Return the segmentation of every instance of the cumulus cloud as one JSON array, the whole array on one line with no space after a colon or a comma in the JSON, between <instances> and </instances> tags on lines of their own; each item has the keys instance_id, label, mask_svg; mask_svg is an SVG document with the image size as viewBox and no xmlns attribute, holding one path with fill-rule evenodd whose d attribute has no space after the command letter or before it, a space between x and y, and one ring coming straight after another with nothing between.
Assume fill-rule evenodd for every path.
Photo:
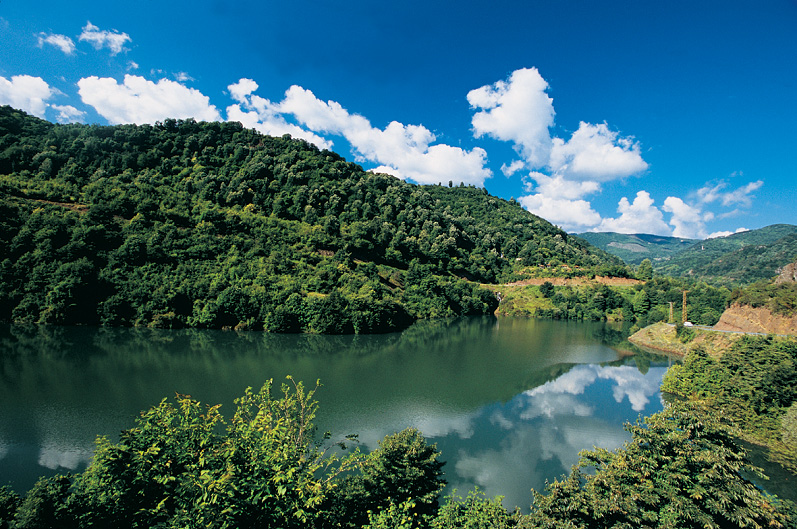
<instances>
[{"instance_id":1,"label":"cumulus cloud","mask_svg":"<svg viewBox=\"0 0 797 529\"><path fill-rule=\"evenodd\" d=\"M712 220L715 216L710 212L704 212L698 207L693 206L686 203L680 198L671 196L664 200L663 210L672 214L669 224L673 226L672 236L686 238L694 238L701 239L706 237L705 222Z\"/></svg>"},{"instance_id":2,"label":"cumulus cloud","mask_svg":"<svg viewBox=\"0 0 797 529\"><path fill-rule=\"evenodd\" d=\"M333 143L299 126L287 122L281 114L279 106L266 99L252 93L258 89L258 85L254 80L244 78L235 83L228 86L229 95L238 103L230 106L226 109L228 121L240 121L245 127L254 129L271 136L281 136L288 133L293 137L303 139L316 145L321 148L331 149Z\"/></svg>"},{"instance_id":3,"label":"cumulus cloud","mask_svg":"<svg viewBox=\"0 0 797 529\"><path fill-rule=\"evenodd\" d=\"M310 91L298 86L292 86L279 106L282 112L292 114L298 121L311 130L343 136L353 147L358 160L381 164L391 174L423 184L431 184L451 181L481 186L492 174L486 167L486 152L478 147L469 151L443 144L431 144L437 139L433 133L421 125L406 125L393 121L384 129L374 128L367 119L359 115L350 113L337 102L320 100Z\"/></svg>"},{"instance_id":4,"label":"cumulus cloud","mask_svg":"<svg viewBox=\"0 0 797 529\"><path fill-rule=\"evenodd\" d=\"M44 44L48 44L57 47L65 54L70 55L76 51L76 47L73 40L65 35L40 33L38 39L39 47L43 47Z\"/></svg>"},{"instance_id":5,"label":"cumulus cloud","mask_svg":"<svg viewBox=\"0 0 797 529\"><path fill-rule=\"evenodd\" d=\"M577 181L569 180L561 174L556 174L552 176L537 172L531 172L524 188L529 192L533 191L546 197L551 198L574 200L599 191L601 186L598 182L590 181ZM533 181L534 185L530 182Z\"/></svg>"},{"instance_id":6,"label":"cumulus cloud","mask_svg":"<svg viewBox=\"0 0 797 529\"><path fill-rule=\"evenodd\" d=\"M83 102L95 108L95 110L112 124L133 123L152 123L169 118L181 119L192 118L199 120L214 121L221 119L217 108L209 103L209 98L197 90L189 88L177 82L165 79L155 82L149 81L142 77L127 74L120 85L114 78L101 78L93 76L78 80L79 93Z\"/></svg>"},{"instance_id":7,"label":"cumulus cloud","mask_svg":"<svg viewBox=\"0 0 797 529\"><path fill-rule=\"evenodd\" d=\"M595 125L581 122L578 129L567 142L559 138L553 138L549 167L556 174L564 176L568 180L581 181L604 182L626 177L643 172L648 168L648 164L641 157L639 144L628 138L620 138L618 133L610 130L606 123Z\"/></svg>"},{"instance_id":8,"label":"cumulus cloud","mask_svg":"<svg viewBox=\"0 0 797 529\"><path fill-rule=\"evenodd\" d=\"M0 104L9 105L44 119L45 111L47 107L46 100L50 99L56 92L42 78L25 75L13 76L10 80L0 76Z\"/></svg>"},{"instance_id":9,"label":"cumulus cloud","mask_svg":"<svg viewBox=\"0 0 797 529\"><path fill-rule=\"evenodd\" d=\"M475 111L472 120L474 137L487 136L511 143L522 159L502 168L503 174L510 176L524 169L531 171L527 177L537 185L527 188L533 194L518 199L527 209L567 229L593 228L603 220L585 198L601 190L601 184L639 174L647 170L648 165L642 157L640 145L630 137L623 137L604 123L595 125L581 121L578 128L568 140L551 136L555 113L552 99L547 93L548 85L536 68L515 70L507 80L480 87L468 93L467 100Z\"/></svg>"},{"instance_id":10,"label":"cumulus cloud","mask_svg":"<svg viewBox=\"0 0 797 529\"><path fill-rule=\"evenodd\" d=\"M594 226L602 221L600 214L594 210L589 202L585 200L571 200L563 198L552 198L542 194L534 194L520 197L518 201L525 208L531 212L559 226L566 231L582 231L586 228Z\"/></svg>"},{"instance_id":11,"label":"cumulus cloud","mask_svg":"<svg viewBox=\"0 0 797 529\"><path fill-rule=\"evenodd\" d=\"M594 231L605 231L621 233L648 233L662 235L669 235L672 231L664 221L662 211L654 205L654 201L646 191L639 191L631 204L625 196L620 200L617 211L621 214L616 218L604 218Z\"/></svg>"},{"instance_id":12,"label":"cumulus cloud","mask_svg":"<svg viewBox=\"0 0 797 529\"><path fill-rule=\"evenodd\" d=\"M304 138L322 147L329 148L332 143L319 135L335 135L344 137L351 145L358 163L366 162L379 165L374 171L387 173L402 178L425 184L453 181L481 186L492 174L486 167L486 152L478 147L470 151L443 144L435 144L436 136L422 125L407 125L394 121L384 129L374 128L365 117L351 113L336 101L322 101L311 91L295 85L288 89L282 101L276 103L253 94L259 85L251 79L242 79L228 88L229 94L238 103L227 108L228 119L237 119L268 134L285 133ZM289 116L299 124L288 123L285 116Z\"/></svg>"},{"instance_id":13,"label":"cumulus cloud","mask_svg":"<svg viewBox=\"0 0 797 529\"><path fill-rule=\"evenodd\" d=\"M81 122L85 117L86 113L70 105L51 105L51 108L57 112L56 118L59 123L64 123Z\"/></svg>"},{"instance_id":14,"label":"cumulus cloud","mask_svg":"<svg viewBox=\"0 0 797 529\"><path fill-rule=\"evenodd\" d=\"M467 99L472 108L477 110L472 119L474 135L478 138L486 135L499 140L512 142L515 148L534 169L547 165L552 145L549 130L554 124L554 115L553 100L547 95L548 84L535 68L517 70L510 75L508 81L501 81L472 90L467 95Z\"/></svg>"},{"instance_id":15,"label":"cumulus cloud","mask_svg":"<svg viewBox=\"0 0 797 529\"><path fill-rule=\"evenodd\" d=\"M97 50L104 48L109 49L112 55L116 55L125 50L124 46L127 42L131 42L130 36L126 33L121 33L116 30L111 31L101 30L90 22L87 23L79 37L79 41L84 41L88 42Z\"/></svg>"}]
</instances>

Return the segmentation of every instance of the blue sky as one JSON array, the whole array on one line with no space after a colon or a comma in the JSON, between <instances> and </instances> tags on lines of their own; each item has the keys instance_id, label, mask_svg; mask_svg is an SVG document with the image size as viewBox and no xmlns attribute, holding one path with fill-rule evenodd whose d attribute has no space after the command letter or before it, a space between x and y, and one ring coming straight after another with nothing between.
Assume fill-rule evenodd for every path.
<instances>
[{"instance_id":1,"label":"blue sky","mask_svg":"<svg viewBox=\"0 0 797 529\"><path fill-rule=\"evenodd\" d=\"M781 223L797 224L797 128L797 4L794 0L657 2L580 0L367 2L352 0L264 1L72 2L4 0L0 3L0 101L55 122L112 123L149 123L170 117L240 121L263 132L278 135L289 133L333 150L365 167L421 183L463 183L486 187L493 195L518 199L524 207L571 232L608 231L702 237Z\"/></svg>"}]
</instances>

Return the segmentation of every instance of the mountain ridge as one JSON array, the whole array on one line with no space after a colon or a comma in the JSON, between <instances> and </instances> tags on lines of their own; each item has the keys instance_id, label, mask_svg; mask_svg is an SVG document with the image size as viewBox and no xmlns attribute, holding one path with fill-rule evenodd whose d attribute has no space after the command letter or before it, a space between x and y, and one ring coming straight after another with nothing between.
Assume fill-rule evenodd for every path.
<instances>
[{"instance_id":1,"label":"mountain ridge","mask_svg":"<svg viewBox=\"0 0 797 529\"><path fill-rule=\"evenodd\" d=\"M797 226L786 224L775 224L761 228L704 240L695 240L644 234L621 234L609 232L579 234L578 236L633 265L638 265L645 259L650 259L655 273L707 281L728 286L738 286L769 278L777 273L778 269L793 261L797 255Z\"/></svg>"}]
</instances>

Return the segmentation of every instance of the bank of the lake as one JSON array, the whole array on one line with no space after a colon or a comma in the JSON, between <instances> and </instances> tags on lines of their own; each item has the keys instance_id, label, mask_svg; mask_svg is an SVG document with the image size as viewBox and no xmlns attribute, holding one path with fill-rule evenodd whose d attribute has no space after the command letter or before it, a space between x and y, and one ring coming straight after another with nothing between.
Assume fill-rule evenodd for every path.
<instances>
[{"instance_id":1,"label":"bank of the lake","mask_svg":"<svg viewBox=\"0 0 797 529\"><path fill-rule=\"evenodd\" d=\"M726 350L741 338L742 334L715 331L699 328L686 328L686 336L682 339L677 334L677 330L675 325L662 322L658 322L641 329L628 337L628 341L638 346L659 352L683 356L699 347L703 349L712 356L718 357Z\"/></svg>"},{"instance_id":2,"label":"bank of the lake","mask_svg":"<svg viewBox=\"0 0 797 529\"><path fill-rule=\"evenodd\" d=\"M39 475L81 471L90 459L97 434L116 438L120 430L131 427L138 412L178 393L189 394L206 404L222 403L222 413L229 413L234 399L248 386L258 388L270 377L278 384L288 374L309 384L321 378L319 426L339 439L350 433L359 434L363 450L372 450L385 435L414 425L441 449L448 486L463 492L477 486L491 496L504 495L506 506L527 509L531 502L530 489L542 490L546 482L567 473L581 450L598 445L612 450L630 439L622 425L662 409L658 385L671 360L650 354L628 355L622 331L605 323L548 321L519 318L479 317L417 324L398 334L357 336L278 335L250 332L37 326L23 327L0 326L0 397L5 405L0 421L0 484L10 483L19 491L27 490Z\"/></svg>"}]
</instances>

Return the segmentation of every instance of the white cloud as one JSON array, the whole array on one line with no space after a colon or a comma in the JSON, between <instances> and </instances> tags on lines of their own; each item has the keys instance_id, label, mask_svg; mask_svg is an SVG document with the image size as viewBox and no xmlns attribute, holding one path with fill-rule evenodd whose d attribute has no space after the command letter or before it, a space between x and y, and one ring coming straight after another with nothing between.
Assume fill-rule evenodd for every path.
<instances>
[{"instance_id":1,"label":"white cloud","mask_svg":"<svg viewBox=\"0 0 797 529\"><path fill-rule=\"evenodd\" d=\"M79 93L84 103L94 107L97 112L113 124L132 123L150 123L169 118L181 119L194 118L198 120L212 121L221 120L218 110L209 103L209 98L197 90L189 88L177 82L163 79L156 83L141 77L127 74L120 85L114 78L101 78L93 76L78 80Z\"/></svg>"},{"instance_id":2,"label":"white cloud","mask_svg":"<svg viewBox=\"0 0 797 529\"><path fill-rule=\"evenodd\" d=\"M706 203L718 202L727 207L738 205L747 208L751 207L753 197L752 193L759 189L763 184L762 180L751 182L746 185L731 191L724 191L729 186L727 182L721 180L712 187L707 185L699 189L697 194L701 202Z\"/></svg>"},{"instance_id":3,"label":"white cloud","mask_svg":"<svg viewBox=\"0 0 797 529\"><path fill-rule=\"evenodd\" d=\"M60 123L82 122L85 117L86 113L70 105L51 105L51 108L57 112L56 120Z\"/></svg>"},{"instance_id":4,"label":"white cloud","mask_svg":"<svg viewBox=\"0 0 797 529\"><path fill-rule=\"evenodd\" d=\"M536 187L527 182L525 187L527 191L533 191L548 198L555 198L572 200L579 199L587 195L600 191L600 184L592 181L575 181L567 180L563 175L557 175L549 176L545 174L537 172L532 172L528 177L536 183Z\"/></svg>"},{"instance_id":5,"label":"white cloud","mask_svg":"<svg viewBox=\"0 0 797 529\"><path fill-rule=\"evenodd\" d=\"M604 218L594 231L607 231L621 233L648 233L662 235L669 235L671 230L664 221L662 211L654 206L654 201L646 191L639 191L631 204L625 196L620 200L617 211L621 214L616 218Z\"/></svg>"},{"instance_id":6,"label":"white cloud","mask_svg":"<svg viewBox=\"0 0 797 529\"><path fill-rule=\"evenodd\" d=\"M711 212L703 212L697 207L688 204L678 197L667 197L664 202L663 209L672 214L669 224L673 226L672 236L686 238L694 238L701 239L706 237L705 222L712 220L714 216Z\"/></svg>"},{"instance_id":7,"label":"white cloud","mask_svg":"<svg viewBox=\"0 0 797 529\"><path fill-rule=\"evenodd\" d=\"M513 142L516 149L533 168L538 168L547 164L551 148L551 140L549 129L554 123L554 114L553 101L547 94L548 83L543 79L536 68L515 70L507 81L499 81L491 85L472 90L466 96L471 107L478 110L471 119L475 137L489 136L499 140Z\"/></svg>"},{"instance_id":8,"label":"white cloud","mask_svg":"<svg viewBox=\"0 0 797 529\"><path fill-rule=\"evenodd\" d=\"M78 40L88 42L97 50L104 48L108 48L113 56L125 50L124 46L126 42L131 42L130 36L126 33L121 33L115 30L111 31L101 30L90 22L87 22Z\"/></svg>"},{"instance_id":9,"label":"white cloud","mask_svg":"<svg viewBox=\"0 0 797 529\"><path fill-rule=\"evenodd\" d=\"M258 85L253 79L242 78L236 83L229 85L228 88L230 94L235 101L242 104L249 104L249 96L258 89Z\"/></svg>"},{"instance_id":10,"label":"white cloud","mask_svg":"<svg viewBox=\"0 0 797 529\"><path fill-rule=\"evenodd\" d=\"M60 49L64 54L70 55L74 53L76 49L76 47L73 40L65 35L40 33L38 39L39 45L41 48L45 44L50 44Z\"/></svg>"},{"instance_id":11,"label":"white cloud","mask_svg":"<svg viewBox=\"0 0 797 529\"><path fill-rule=\"evenodd\" d=\"M452 182L480 185L492 174L486 167L486 152L479 147L469 151L443 144L432 144L437 137L422 125L405 125L393 120L384 130L373 127L367 119L359 115L350 113L337 102L320 100L310 91L298 86L292 86L286 93L284 101L273 107L282 113L293 115L297 121L312 131L343 136L353 147L358 161L381 164L382 171L423 184Z\"/></svg>"},{"instance_id":12,"label":"white cloud","mask_svg":"<svg viewBox=\"0 0 797 529\"><path fill-rule=\"evenodd\" d=\"M502 168L503 174L510 176L525 168L531 171L529 177L537 185L527 190L535 194L519 198L520 203L534 213L567 229L593 228L601 222L601 217L584 197L600 192L603 183L643 173L649 167L641 155L641 146L630 137L622 137L605 123L594 125L582 121L569 140L550 136L550 130L554 125L555 113L552 100L547 93L548 85L536 68L515 70L506 81L483 86L468 93L467 100L475 111L472 120L474 137L488 136L511 143L522 159Z\"/></svg>"},{"instance_id":13,"label":"white cloud","mask_svg":"<svg viewBox=\"0 0 797 529\"><path fill-rule=\"evenodd\" d=\"M175 74L175 78L178 82L183 83L189 81L194 81L195 79L185 72L179 72Z\"/></svg>"},{"instance_id":14,"label":"white cloud","mask_svg":"<svg viewBox=\"0 0 797 529\"><path fill-rule=\"evenodd\" d=\"M521 196L518 200L522 206L531 212L559 226L566 231L582 231L586 228L594 226L600 223L601 217L591 206L590 202L583 200L571 200L559 198L552 198L539 194Z\"/></svg>"},{"instance_id":15,"label":"white cloud","mask_svg":"<svg viewBox=\"0 0 797 529\"><path fill-rule=\"evenodd\" d=\"M648 164L641 157L639 144L628 138L620 138L616 132L610 131L606 124L593 125L581 122L578 129L567 142L559 138L554 138L550 158L549 167L555 174L559 174L570 180L604 182L626 177L643 172L648 168Z\"/></svg>"},{"instance_id":16,"label":"white cloud","mask_svg":"<svg viewBox=\"0 0 797 529\"><path fill-rule=\"evenodd\" d=\"M501 170L504 175L508 177L525 168L526 164L520 160L515 160L508 166L505 164L502 165Z\"/></svg>"},{"instance_id":17,"label":"white cloud","mask_svg":"<svg viewBox=\"0 0 797 529\"><path fill-rule=\"evenodd\" d=\"M25 111L43 119L47 105L46 100L53 96L55 92L42 78L25 75L14 76L9 80L4 77L0 76L0 104L5 104Z\"/></svg>"},{"instance_id":18,"label":"white cloud","mask_svg":"<svg viewBox=\"0 0 797 529\"><path fill-rule=\"evenodd\" d=\"M320 148L330 149L333 143L294 124L288 123L281 114L278 106L266 99L252 94L259 87L254 80L244 78L235 83L228 86L228 90L232 98L240 104L230 105L226 110L228 121L239 121L246 127L255 129L264 134L274 136L281 136L288 133L293 137L303 139L316 145Z\"/></svg>"},{"instance_id":19,"label":"white cloud","mask_svg":"<svg viewBox=\"0 0 797 529\"><path fill-rule=\"evenodd\" d=\"M734 231L720 231L709 234L706 238L707 239L717 238L724 237L738 233L742 233L750 230L743 227L741 227Z\"/></svg>"}]
</instances>

